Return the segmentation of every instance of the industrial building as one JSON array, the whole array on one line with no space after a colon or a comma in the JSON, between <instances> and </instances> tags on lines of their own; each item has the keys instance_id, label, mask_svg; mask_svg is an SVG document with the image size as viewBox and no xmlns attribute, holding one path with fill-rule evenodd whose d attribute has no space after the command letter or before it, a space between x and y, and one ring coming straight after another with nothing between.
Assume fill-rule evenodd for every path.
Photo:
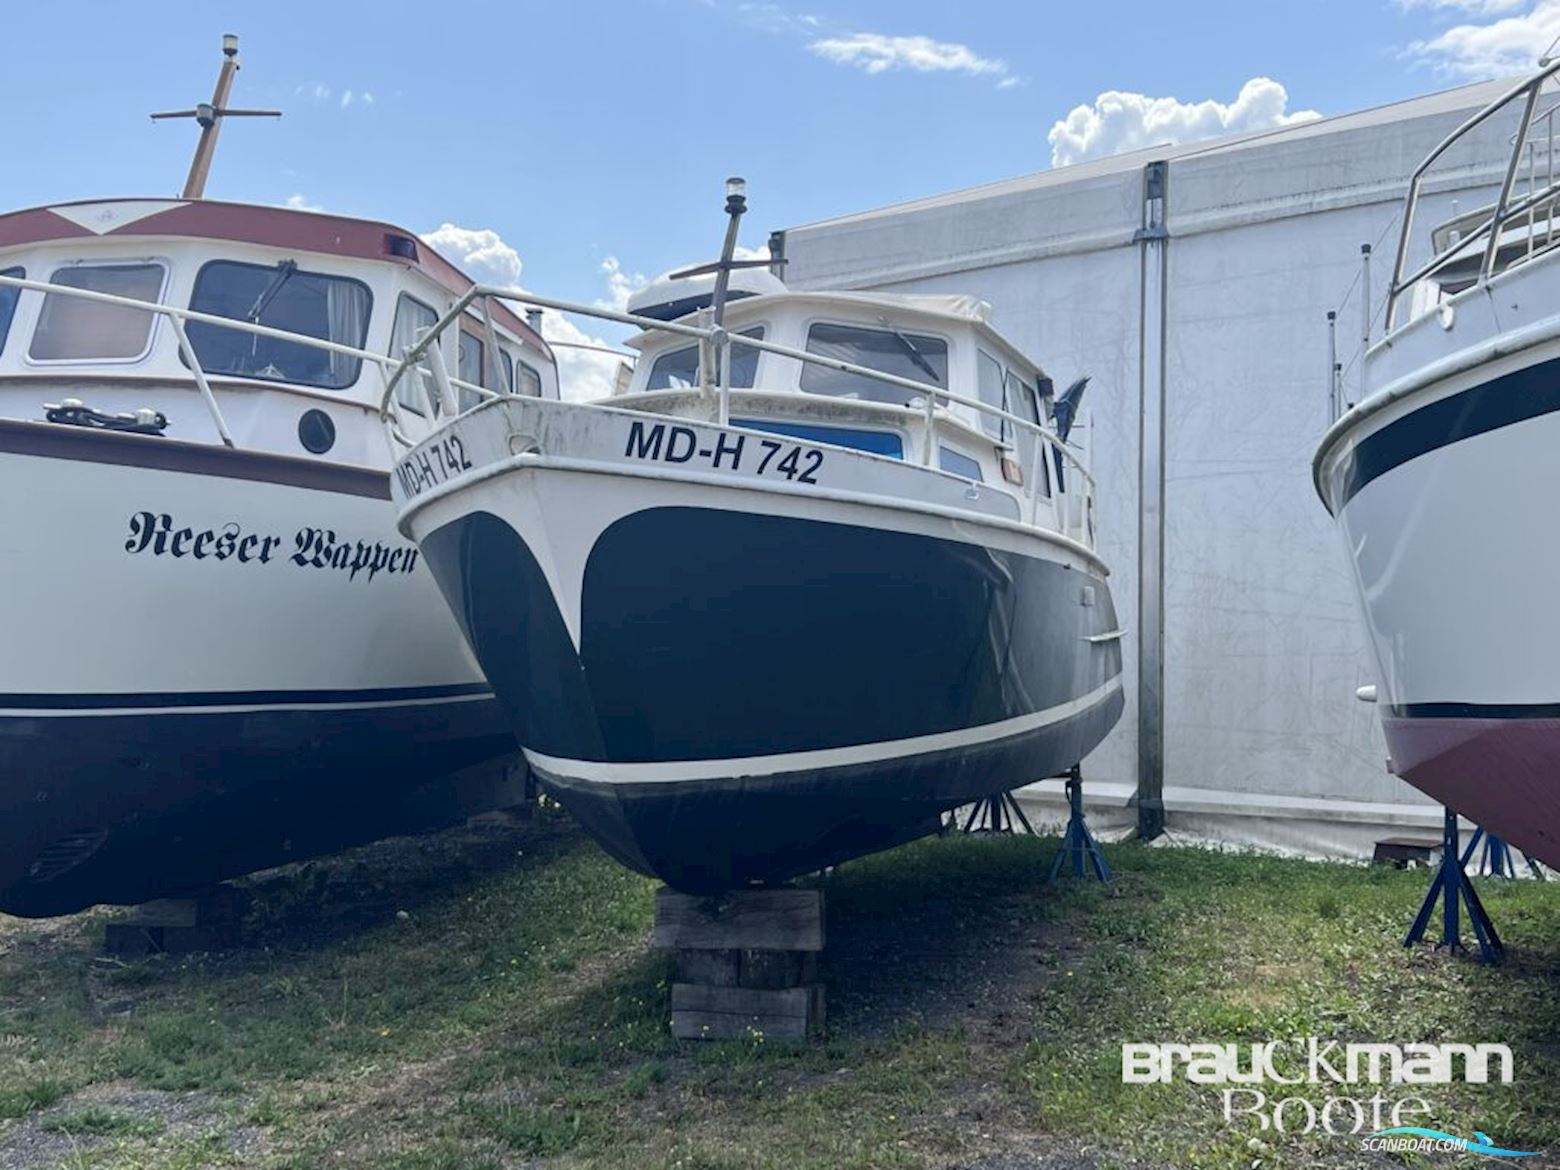
<instances>
[{"instance_id":1,"label":"industrial building","mask_svg":"<svg viewBox=\"0 0 1560 1170\"><path fill-rule=\"evenodd\" d=\"M1367 309L1378 337L1406 182L1420 160L1458 125L1508 87L1495 81L1275 130L1125 154L793 228L783 233L788 282L795 288L974 294L990 302L995 325L1044 364L1058 387L1090 374L1085 437L1100 492L1102 552L1114 571L1113 592L1127 629L1127 714L1085 767L1090 815L1099 827L1156 826L1161 804L1170 832L1324 856L1365 856L1379 837L1435 829L1440 810L1389 772L1374 710L1355 691L1375 679L1339 539L1311 484L1310 457L1331 420L1328 311L1336 311L1336 369L1344 399L1357 400ZM1438 221L1492 201L1510 154L1510 126L1492 123L1432 177L1428 207ZM1027 790L1026 801L1042 813L1061 808L1059 784Z\"/></svg>"}]
</instances>

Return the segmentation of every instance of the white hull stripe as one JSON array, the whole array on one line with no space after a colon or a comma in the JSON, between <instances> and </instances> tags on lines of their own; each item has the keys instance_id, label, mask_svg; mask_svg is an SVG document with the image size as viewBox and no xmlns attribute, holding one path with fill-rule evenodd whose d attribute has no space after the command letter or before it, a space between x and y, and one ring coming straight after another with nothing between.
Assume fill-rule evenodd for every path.
<instances>
[{"instance_id":1,"label":"white hull stripe","mask_svg":"<svg viewBox=\"0 0 1560 1170\"><path fill-rule=\"evenodd\" d=\"M539 771L559 778L603 784L661 783L778 775L890 761L990 742L1029 732L1084 713L1122 688L1119 675L1097 689L1068 702L1033 713L975 727L891 741L773 755L710 760L628 763L585 761L553 757L526 749L527 760Z\"/></svg>"},{"instance_id":2,"label":"white hull stripe","mask_svg":"<svg viewBox=\"0 0 1560 1170\"><path fill-rule=\"evenodd\" d=\"M486 701L493 699L492 691L398 699L367 699L351 701L247 702L185 704L72 707L30 707L16 706L0 707L0 718L91 718L124 716L225 715L281 711L294 712L319 712L365 710L382 710Z\"/></svg>"}]
</instances>

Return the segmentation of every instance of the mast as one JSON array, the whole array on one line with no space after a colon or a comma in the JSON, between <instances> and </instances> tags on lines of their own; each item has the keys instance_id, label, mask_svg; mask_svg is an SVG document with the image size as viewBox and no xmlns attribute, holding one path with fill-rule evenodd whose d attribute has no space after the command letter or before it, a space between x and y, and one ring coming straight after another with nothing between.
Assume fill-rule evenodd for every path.
<instances>
[{"instance_id":1,"label":"mast","mask_svg":"<svg viewBox=\"0 0 1560 1170\"><path fill-rule=\"evenodd\" d=\"M203 103L190 110L155 113L150 115L153 120L191 117L201 126L201 133L181 197L189 201L203 197L223 118L232 116L247 117L281 117L280 111L231 109L226 106L238 67L238 37L233 34L225 34L222 39L223 62L210 103Z\"/></svg>"}]
</instances>

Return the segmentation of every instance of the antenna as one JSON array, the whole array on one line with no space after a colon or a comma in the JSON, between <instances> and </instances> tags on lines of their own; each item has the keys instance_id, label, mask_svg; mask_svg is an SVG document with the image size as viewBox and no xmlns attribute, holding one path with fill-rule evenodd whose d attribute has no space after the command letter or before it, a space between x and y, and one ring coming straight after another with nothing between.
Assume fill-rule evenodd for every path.
<instances>
[{"instance_id":1,"label":"antenna","mask_svg":"<svg viewBox=\"0 0 1560 1170\"><path fill-rule=\"evenodd\" d=\"M199 199L203 196L222 121L226 117L281 117L280 111L232 109L226 105L238 67L238 37L233 34L225 34L222 39L223 61L211 102L200 104L189 110L154 113L149 116L154 120L181 118L193 118L201 128L201 133L181 197L185 199Z\"/></svg>"}]
</instances>

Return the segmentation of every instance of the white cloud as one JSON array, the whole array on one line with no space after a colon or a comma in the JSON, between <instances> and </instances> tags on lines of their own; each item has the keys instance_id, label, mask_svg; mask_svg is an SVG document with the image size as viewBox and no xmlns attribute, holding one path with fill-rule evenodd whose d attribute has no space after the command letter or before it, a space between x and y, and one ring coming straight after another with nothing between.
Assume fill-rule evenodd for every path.
<instances>
[{"instance_id":1,"label":"white cloud","mask_svg":"<svg viewBox=\"0 0 1560 1170\"><path fill-rule=\"evenodd\" d=\"M542 335L555 346L561 393L565 399L578 400L603 397L612 393L621 359L611 354L578 348L582 345L607 346L611 343L554 310L543 310ZM520 254L493 229L469 229L446 222L421 238L480 282L519 287L523 264ZM614 304L620 289L644 277L624 273L614 256L602 263L609 299L598 303ZM625 303L629 291L621 292ZM520 313L522 306L510 306Z\"/></svg>"},{"instance_id":2,"label":"white cloud","mask_svg":"<svg viewBox=\"0 0 1560 1170\"><path fill-rule=\"evenodd\" d=\"M318 212L324 211L323 207L312 202L304 195L300 193L294 193L286 199L285 206L291 209Z\"/></svg>"},{"instance_id":3,"label":"white cloud","mask_svg":"<svg viewBox=\"0 0 1560 1170\"><path fill-rule=\"evenodd\" d=\"M614 309L619 312L626 312L629 298L648 283L647 279L643 274L624 271L617 257L608 255L599 266L607 281L608 293L606 299L596 301L600 305Z\"/></svg>"},{"instance_id":4,"label":"white cloud","mask_svg":"<svg viewBox=\"0 0 1560 1170\"><path fill-rule=\"evenodd\" d=\"M892 36L876 33L852 33L822 38L811 42L808 47L814 54L835 63L860 68L871 76L902 69L918 72L951 72L1006 78L1009 73L1007 64L999 59L982 57L967 45L937 41L925 36Z\"/></svg>"},{"instance_id":5,"label":"white cloud","mask_svg":"<svg viewBox=\"0 0 1560 1170\"><path fill-rule=\"evenodd\" d=\"M477 281L501 285L518 285L522 268L522 261L517 251L492 229L469 229L446 222L437 229L422 235L423 240L457 264Z\"/></svg>"},{"instance_id":6,"label":"white cloud","mask_svg":"<svg viewBox=\"0 0 1560 1170\"><path fill-rule=\"evenodd\" d=\"M1048 134L1053 165L1060 166L1160 144L1189 142L1221 135L1282 126L1314 119L1321 115L1311 110L1288 112L1288 95L1284 85L1263 76L1245 82L1235 100L1227 104L1212 100L1190 103L1167 97L1152 97L1139 93L1116 91L1101 92L1092 104L1077 105L1064 119L1055 123Z\"/></svg>"},{"instance_id":7,"label":"white cloud","mask_svg":"<svg viewBox=\"0 0 1560 1170\"><path fill-rule=\"evenodd\" d=\"M1527 10L1515 15L1489 21L1458 24L1429 39L1413 41L1407 48L1406 55L1428 62L1442 75L1459 78L1482 78L1527 72L1535 68L1540 56L1551 50L1560 34L1560 0L1535 0ZM1502 5L1496 0L1481 7L1460 6L1471 15L1492 15L1522 7L1522 3Z\"/></svg>"},{"instance_id":8,"label":"white cloud","mask_svg":"<svg viewBox=\"0 0 1560 1170\"><path fill-rule=\"evenodd\" d=\"M308 98L316 102L328 102L334 100L340 108L346 108L355 104L372 105L375 101L375 95L369 91L342 90L339 94L329 85L322 82L309 82L295 87L294 93L298 96Z\"/></svg>"},{"instance_id":9,"label":"white cloud","mask_svg":"<svg viewBox=\"0 0 1560 1170\"><path fill-rule=\"evenodd\" d=\"M1397 0L1398 7L1404 11L1423 10L1438 12L1454 11L1477 15L1495 15L1516 10L1525 6L1530 0Z\"/></svg>"}]
</instances>

